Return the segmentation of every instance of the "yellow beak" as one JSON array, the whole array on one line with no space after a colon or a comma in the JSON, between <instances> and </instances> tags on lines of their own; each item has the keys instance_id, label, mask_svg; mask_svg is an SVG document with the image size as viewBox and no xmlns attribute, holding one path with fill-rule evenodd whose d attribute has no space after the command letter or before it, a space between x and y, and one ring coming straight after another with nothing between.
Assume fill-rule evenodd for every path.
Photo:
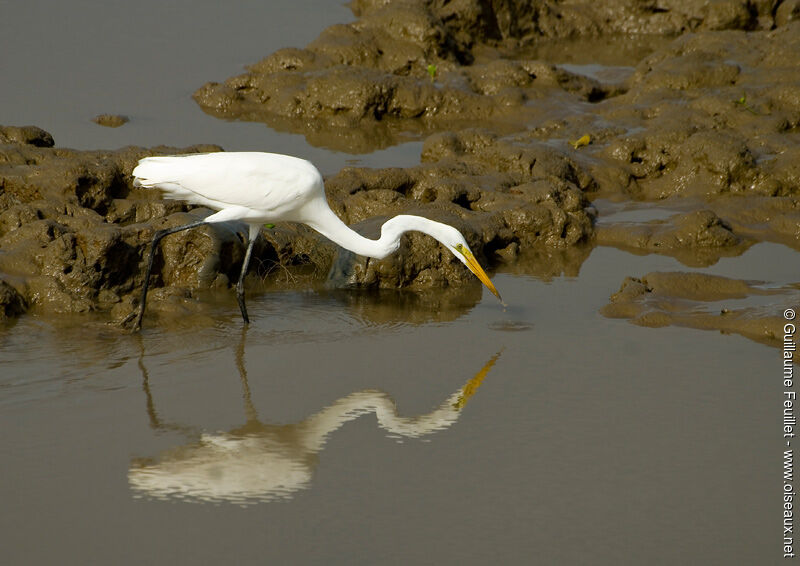
<instances>
[{"instance_id":1,"label":"yellow beak","mask_svg":"<svg viewBox=\"0 0 800 566\"><path fill-rule=\"evenodd\" d=\"M466 264L468 267L479 279L500 301L505 307L505 305L499 293L483 269L479 264L472 253L468 250L460 250L466 260Z\"/></svg>"}]
</instances>

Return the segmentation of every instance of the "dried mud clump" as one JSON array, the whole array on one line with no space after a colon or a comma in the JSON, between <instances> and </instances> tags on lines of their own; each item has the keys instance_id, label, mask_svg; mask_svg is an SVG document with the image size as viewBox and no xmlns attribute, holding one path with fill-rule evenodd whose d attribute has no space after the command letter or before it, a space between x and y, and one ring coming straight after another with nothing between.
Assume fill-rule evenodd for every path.
<instances>
[{"instance_id":1,"label":"dried mud clump","mask_svg":"<svg viewBox=\"0 0 800 566\"><path fill-rule=\"evenodd\" d=\"M628 318L635 324L650 327L677 326L739 334L748 338L774 346L778 345L782 339L785 320L774 313L780 312L774 302L767 306L748 305L746 299L766 295L774 295L774 300L787 307L796 305L800 297L800 293L795 287L764 289L758 283L698 273L670 272L654 272L639 278L626 278L618 292L611 296L610 302L600 312L606 316L614 318Z\"/></svg>"},{"instance_id":2,"label":"dried mud clump","mask_svg":"<svg viewBox=\"0 0 800 566\"><path fill-rule=\"evenodd\" d=\"M127 123L129 120L128 116L113 114L101 114L94 117L92 121L102 126L114 128L117 128Z\"/></svg>"},{"instance_id":3,"label":"dried mud clump","mask_svg":"<svg viewBox=\"0 0 800 566\"><path fill-rule=\"evenodd\" d=\"M751 34L735 31L685 35L640 62L632 78L629 91L615 100L603 114L634 131L614 139L597 151L601 156L615 160L624 173L621 178L626 193L636 198L659 199L673 195L690 196L709 196L722 194L795 195L800 191L800 171L795 164L800 153L795 134L800 124L800 26L799 21L767 33Z\"/></svg>"},{"instance_id":4,"label":"dried mud clump","mask_svg":"<svg viewBox=\"0 0 800 566\"><path fill-rule=\"evenodd\" d=\"M739 255L752 243L733 232L731 226L709 210L698 210L692 212L676 215L665 221L660 220L638 223L617 223L596 226L596 243L636 252L657 253L674 257L686 265L695 266L705 266L714 264L722 257Z\"/></svg>"},{"instance_id":5,"label":"dried mud clump","mask_svg":"<svg viewBox=\"0 0 800 566\"><path fill-rule=\"evenodd\" d=\"M31 145L39 147L52 147L54 143L53 137L47 132L35 126L25 126L21 127L13 126L0 126L0 144L20 144Z\"/></svg>"},{"instance_id":6,"label":"dried mud clump","mask_svg":"<svg viewBox=\"0 0 800 566\"><path fill-rule=\"evenodd\" d=\"M311 142L355 152L370 150L376 146L397 143L400 132L426 133L481 119L505 124L506 129L515 129L527 114L527 101L542 98L555 89L570 92L585 100L599 100L615 92L617 88L529 57L496 58L495 54L481 55L481 48L520 48L543 36L557 38L585 32L600 34L600 25L587 20L579 9L563 8L544 2L436 2L407 0L395 2L355 2L352 6L359 18L355 23L330 27L305 49L283 49L248 67L248 72L221 83L207 83L193 95L203 109L215 116L264 122L276 128L305 132Z\"/></svg>"},{"instance_id":7,"label":"dried mud clump","mask_svg":"<svg viewBox=\"0 0 800 566\"><path fill-rule=\"evenodd\" d=\"M23 314L26 310L27 305L24 299L15 288L4 281L0 279L0 323L5 323L17 316Z\"/></svg>"},{"instance_id":8,"label":"dried mud clump","mask_svg":"<svg viewBox=\"0 0 800 566\"><path fill-rule=\"evenodd\" d=\"M411 193L423 201L441 199L445 187L509 177L496 185L498 196L514 186L549 185L556 199L577 189L590 198L649 200L684 199L684 215L668 222L603 224L601 229L581 228L573 238L542 229L542 215L518 215L531 221L524 240L550 244L596 238L596 243L645 252L668 253L688 265L708 265L766 238L800 248L800 230L796 214L800 196L800 25L791 2L741 1L662 2L657 6L630 0L610 3L521 0L506 2L408 0L400 1L364 0L351 3L357 21L330 27L304 49L281 49L222 84L208 83L194 94L203 109L220 117L262 121L278 129L304 133L311 143L353 152L369 151L416 137L425 138L421 161L439 174L437 190L420 181ZM614 64L618 74L604 74L563 62L595 63L592 40L616 38L653 38L649 44ZM499 256L514 262L518 240L500 237L508 246L496 249ZM554 220L571 231L576 223ZM480 206L487 206L492 197L484 195ZM582 216L592 219L591 207ZM547 52L555 61L540 58Z\"/></svg>"},{"instance_id":9,"label":"dried mud clump","mask_svg":"<svg viewBox=\"0 0 800 566\"><path fill-rule=\"evenodd\" d=\"M479 260L485 265L514 262L520 250L532 248L565 249L588 241L592 234L592 218L582 191L572 183L522 171L489 172L462 161L457 170L447 163L427 164L407 169L376 170L349 168L326 180L328 199L335 212L346 222L369 237L377 237L383 221L397 214L417 214L453 225L462 232ZM342 282L347 285L389 288L411 287L415 288L440 287L457 282L473 282L473 278L452 255L431 239L412 232L404 238L400 252L380 261L366 258L357 258L338 249L340 271L347 276Z\"/></svg>"},{"instance_id":10,"label":"dried mud clump","mask_svg":"<svg viewBox=\"0 0 800 566\"><path fill-rule=\"evenodd\" d=\"M508 137L505 141L522 148L546 141L569 154L575 169L592 180L587 186L590 199L653 201L681 201L680 209L696 207L694 221L699 223L698 237L685 237L680 226L670 228L661 223L621 223L597 229L598 243L661 252L666 249L697 249L696 261L684 254L675 255L689 265L703 265L714 247L722 254L736 248L737 242L775 241L800 249L800 137L800 20L768 32L747 33L739 31L705 32L684 35L641 61L629 81L628 92L578 113L535 124L528 132ZM568 141L587 134L593 143L576 149L568 148ZM702 226L704 216L713 222Z\"/></svg>"},{"instance_id":11,"label":"dried mud clump","mask_svg":"<svg viewBox=\"0 0 800 566\"><path fill-rule=\"evenodd\" d=\"M139 194L130 187L130 172L140 157L156 153L176 153L176 148L159 148L152 150L129 148L117 151L77 151L53 148L52 136L37 128L0 128L5 143L0 144L0 301L4 318L30 309L47 314L83 312L129 308L131 297L141 282L140 262L154 227L175 220L174 215L187 208L183 204L159 201L157 195ZM200 146L180 151L203 151L218 149L213 146ZM180 261L188 261L192 254L185 254Z\"/></svg>"},{"instance_id":12,"label":"dried mud clump","mask_svg":"<svg viewBox=\"0 0 800 566\"><path fill-rule=\"evenodd\" d=\"M410 0L389 2L364 0L350 3L357 19L354 23L331 26L304 49L285 48L248 67L248 72L221 83L208 83L195 92L195 99L205 111L215 116L264 122L276 128L304 132L311 142L355 152L397 142L399 132L425 133L456 127L460 123L490 120L516 130L531 114L530 103L561 91L593 103L620 92L614 82L605 83L534 58L535 47L547 41L632 34L677 35L688 31L733 29L744 30L767 29L775 24L771 3L744 1L668 1L657 6L632 0L613 2L556 2L545 0L518 0L509 2ZM380 123L381 135L370 132Z\"/></svg>"}]
</instances>

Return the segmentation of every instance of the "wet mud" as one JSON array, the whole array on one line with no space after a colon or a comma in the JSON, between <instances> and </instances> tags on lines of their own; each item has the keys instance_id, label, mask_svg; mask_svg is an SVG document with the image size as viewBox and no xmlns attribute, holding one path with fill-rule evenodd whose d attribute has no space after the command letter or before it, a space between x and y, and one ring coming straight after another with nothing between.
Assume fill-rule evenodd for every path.
<instances>
[{"instance_id":1,"label":"wet mud","mask_svg":"<svg viewBox=\"0 0 800 566\"><path fill-rule=\"evenodd\" d=\"M608 304L600 311L607 317L628 319L635 324L648 327L660 327L670 325L738 334L772 346L780 346L783 342L785 321L781 314L783 309L796 306L800 300L800 288L796 285L776 288L759 282L747 281L697 273L675 272L654 272L639 278L626 277L619 291L612 295ZM769 297L769 304L758 304L758 297Z\"/></svg>"},{"instance_id":2,"label":"wet mud","mask_svg":"<svg viewBox=\"0 0 800 566\"><path fill-rule=\"evenodd\" d=\"M404 169L345 168L324 180L333 211L364 234L373 237L384 219L399 213L418 214L452 224L464 233L480 262L492 269L550 277L576 275L594 245L613 246L633 253L670 255L689 267L703 267L742 253L756 242L773 241L800 250L800 5L796 2L663 2L657 7L632 1L564 4L534 0L509 2L353 1L354 23L329 27L305 48L282 49L249 66L245 74L200 87L193 97L205 112L221 118L262 122L274 128L305 135L309 143L355 154L412 140L424 140L419 165ZM143 155L219 150L210 146L187 148L129 148L108 152L57 149L50 135L36 127L0 129L0 316L10 318L28 309L44 313L102 311L121 321L136 307L144 254L154 231L208 215L209 211L159 199L156 193L132 188L130 170ZM399 253L380 261L353 256L303 226L281 225L261 231L247 288L320 286L419 291L477 285L466 270L434 241L417 234L406 235ZM182 232L164 240L155 269L152 309L167 314L197 309L196 293L229 288L244 255L243 231L231 225ZM691 326L699 315L671 307L656 317L652 297L672 296L649 276L627 280L603 314ZM755 337L756 314L737 311L696 324ZM613 211L626 203L670 212L657 218L617 219ZM701 287L719 283L679 273Z\"/></svg>"},{"instance_id":3,"label":"wet mud","mask_svg":"<svg viewBox=\"0 0 800 566\"><path fill-rule=\"evenodd\" d=\"M596 244L616 247L634 253L657 253L674 257L686 265L694 267L703 267L715 264L720 258L740 255L752 242L734 233L730 225L710 210L703 209L675 215L666 220L656 220L635 223L621 222L596 226Z\"/></svg>"},{"instance_id":4,"label":"wet mud","mask_svg":"<svg viewBox=\"0 0 800 566\"><path fill-rule=\"evenodd\" d=\"M119 127L129 122L129 118L127 116L115 114L100 114L91 119L92 121L99 125L106 127L115 128Z\"/></svg>"},{"instance_id":5,"label":"wet mud","mask_svg":"<svg viewBox=\"0 0 800 566\"><path fill-rule=\"evenodd\" d=\"M128 148L114 152L75 151L21 144L0 146L0 178L2 182L0 225L0 274L11 290L1 296L8 317L27 308L45 314L106 311L119 322L136 308L143 277L144 258L155 230L185 224L212 213L207 209L190 207L180 202L162 200L157 192L132 187L131 172L138 159L146 155L218 150L213 145L184 148ZM480 175L466 167L445 186L437 181L444 173L441 167L424 165L406 170L376 171L349 168L326 180L328 198L334 210L347 222L366 235L375 235L384 219L399 213L416 213L447 222L462 230L479 259L490 266L495 255L513 259L519 247L539 241L546 247L565 248L590 237L591 221L582 192L565 184L520 186L517 174ZM263 230L254 250L255 257L248 281L250 288L319 286L417 290L475 286L474 301L480 300L479 287L459 262L436 242L415 233L406 237L399 252L381 261L358 257L334 245L305 226L286 224ZM194 310L199 292L230 287L244 256L245 227L214 225L176 234L163 241L155 268L156 283L152 294L154 311L176 316Z\"/></svg>"}]
</instances>

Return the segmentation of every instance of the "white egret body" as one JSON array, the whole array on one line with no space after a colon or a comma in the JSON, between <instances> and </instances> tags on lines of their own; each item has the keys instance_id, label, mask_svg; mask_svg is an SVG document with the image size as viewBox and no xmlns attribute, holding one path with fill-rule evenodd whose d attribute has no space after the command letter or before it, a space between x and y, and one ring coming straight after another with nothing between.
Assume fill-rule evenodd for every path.
<instances>
[{"instance_id":1,"label":"white egret body","mask_svg":"<svg viewBox=\"0 0 800 566\"><path fill-rule=\"evenodd\" d=\"M143 287L141 303L135 328L140 328L145 308L147 290L155 252L159 241L166 235L205 224L233 221L241 221L249 225L249 241L237 287L237 297L244 322L249 322L244 299L243 283L255 240L263 224L288 221L306 224L339 245L357 254L380 259L398 250L403 232L415 230L430 235L443 244L461 261L499 298L499 294L475 258L462 234L451 226L418 216L399 215L382 224L380 239L374 240L366 238L349 228L330 208L325 197L322 175L309 161L285 155L255 152L221 152L216 153L150 157L142 159L133 171L134 186L161 189L166 198L183 200L219 211L200 221L184 226L159 231L154 236Z\"/></svg>"}]
</instances>

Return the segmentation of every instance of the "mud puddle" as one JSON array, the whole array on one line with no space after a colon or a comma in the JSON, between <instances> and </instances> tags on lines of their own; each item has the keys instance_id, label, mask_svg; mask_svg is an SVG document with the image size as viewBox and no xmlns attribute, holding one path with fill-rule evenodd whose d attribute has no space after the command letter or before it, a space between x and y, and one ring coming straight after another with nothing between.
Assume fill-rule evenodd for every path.
<instances>
[{"instance_id":1,"label":"mud puddle","mask_svg":"<svg viewBox=\"0 0 800 566\"><path fill-rule=\"evenodd\" d=\"M655 203L626 201L616 202L605 199L596 199L591 203L598 211L597 225L613 225L619 223L637 224L668 220L672 216L691 209L691 206L674 201L668 203L662 202Z\"/></svg>"}]
</instances>

